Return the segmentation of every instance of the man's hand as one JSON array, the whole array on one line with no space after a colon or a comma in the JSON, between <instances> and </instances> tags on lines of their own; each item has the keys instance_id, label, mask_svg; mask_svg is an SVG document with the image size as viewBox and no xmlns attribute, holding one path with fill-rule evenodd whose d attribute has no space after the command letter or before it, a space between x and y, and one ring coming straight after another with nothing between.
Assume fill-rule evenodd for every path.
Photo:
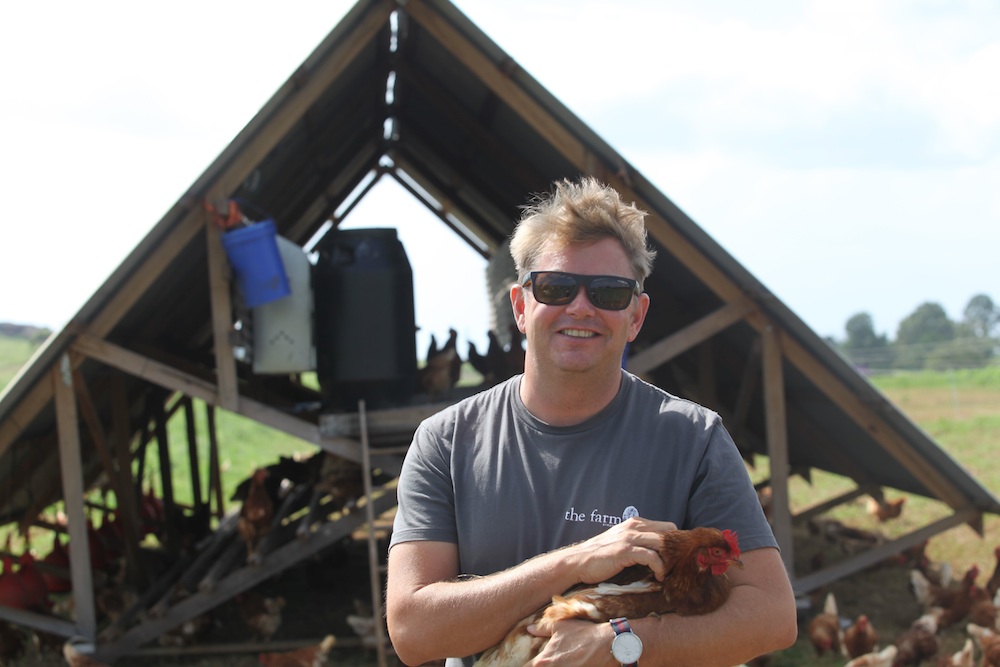
<instances>
[{"instance_id":1,"label":"man's hand","mask_svg":"<svg viewBox=\"0 0 1000 667\"><path fill-rule=\"evenodd\" d=\"M543 650L526 665L533 667L543 665L564 665L600 667L617 664L610 653L613 634L610 624L579 620L563 620L551 623L552 633ZM528 627L529 633L536 636L548 636L533 625Z\"/></svg>"},{"instance_id":2,"label":"man's hand","mask_svg":"<svg viewBox=\"0 0 1000 667\"><path fill-rule=\"evenodd\" d=\"M666 570L657 550L662 545L659 533L677 530L677 525L671 522L653 521L635 517L627 520L587 540L568 547L572 552L569 561L575 567L580 583L594 584L604 581L630 566L643 565L651 569L658 580L663 580Z\"/></svg>"}]
</instances>

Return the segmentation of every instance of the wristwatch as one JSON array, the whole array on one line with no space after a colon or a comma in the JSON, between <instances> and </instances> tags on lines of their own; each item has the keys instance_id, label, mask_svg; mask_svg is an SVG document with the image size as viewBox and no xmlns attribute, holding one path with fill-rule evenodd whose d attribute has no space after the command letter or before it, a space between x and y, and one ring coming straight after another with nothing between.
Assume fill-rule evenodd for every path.
<instances>
[{"instance_id":1,"label":"wristwatch","mask_svg":"<svg viewBox=\"0 0 1000 667\"><path fill-rule=\"evenodd\" d=\"M633 633L627 619L622 617L609 620L616 635L612 643L611 652L614 658L625 667L636 667L642 652L642 643L638 636Z\"/></svg>"}]
</instances>

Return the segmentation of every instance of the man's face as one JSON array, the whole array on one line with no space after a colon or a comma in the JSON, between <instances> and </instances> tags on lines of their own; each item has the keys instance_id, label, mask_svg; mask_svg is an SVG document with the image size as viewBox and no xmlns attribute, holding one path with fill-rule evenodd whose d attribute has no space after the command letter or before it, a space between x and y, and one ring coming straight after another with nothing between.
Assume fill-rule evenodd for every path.
<instances>
[{"instance_id":1,"label":"man's face","mask_svg":"<svg viewBox=\"0 0 1000 667\"><path fill-rule=\"evenodd\" d=\"M560 370L566 372L582 372L598 367L620 367L624 346L638 334L648 308L648 295L634 296L626 309L617 311L600 309L591 303L585 289L579 289L571 302L565 305L548 305L540 303L534 298L531 288L514 287L511 294L515 317L520 330L526 334L528 354L540 370ZM589 245L578 244L542 253L534 270L562 271L576 274L633 277L631 266L624 249L614 239L605 239Z\"/></svg>"}]
</instances>

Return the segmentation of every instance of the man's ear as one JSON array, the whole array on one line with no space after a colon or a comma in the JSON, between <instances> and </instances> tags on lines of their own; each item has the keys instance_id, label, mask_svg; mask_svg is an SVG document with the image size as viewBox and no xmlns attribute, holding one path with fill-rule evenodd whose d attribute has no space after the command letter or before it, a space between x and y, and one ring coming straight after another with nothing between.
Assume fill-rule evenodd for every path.
<instances>
[{"instance_id":1,"label":"man's ear","mask_svg":"<svg viewBox=\"0 0 1000 667\"><path fill-rule=\"evenodd\" d=\"M650 300L649 295L644 292L637 297L635 309L631 315L631 319L628 340L630 342L634 341L640 331L649 308Z\"/></svg>"},{"instance_id":2,"label":"man's ear","mask_svg":"<svg viewBox=\"0 0 1000 667\"><path fill-rule=\"evenodd\" d=\"M521 332L525 334L525 287L516 283L511 286L509 295L511 303L514 320Z\"/></svg>"}]
</instances>

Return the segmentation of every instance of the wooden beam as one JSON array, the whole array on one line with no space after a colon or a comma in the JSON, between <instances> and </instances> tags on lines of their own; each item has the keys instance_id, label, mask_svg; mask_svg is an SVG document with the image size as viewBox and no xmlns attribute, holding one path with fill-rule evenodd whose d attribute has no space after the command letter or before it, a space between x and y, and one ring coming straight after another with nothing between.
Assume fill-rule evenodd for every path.
<instances>
[{"instance_id":1,"label":"wooden beam","mask_svg":"<svg viewBox=\"0 0 1000 667\"><path fill-rule=\"evenodd\" d=\"M172 462L170 457L169 438L167 427L167 419L162 400L154 400L152 404L155 436L156 439L162 491L162 499L164 504L166 517L166 535L165 539L167 552L175 558L179 555L180 546L179 541L179 527L177 519L179 513L173 492L172 473Z\"/></svg>"},{"instance_id":2,"label":"wooden beam","mask_svg":"<svg viewBox=\"0 0 1000 667\"><path fill-rule=\"evenodd\" d=\"M119 514L119 520L123 522L125 541L126 557L129 568L130 581L142 590L148 583L147 573L140 558L139 545L141 538L141 531L136 490L133 484L130 440L131 430L128 401L125 385L125 375L115 372L111 380L110 391L112 418L111 440L116 459L119 484L115 492L122 494L116 497Z\"/></svg>"},{"instance_id":3,"label":"wooden beam","mask_svg":"<svg viewBox=\"0 0 1000 667\"><path fill-rule=\"evenodd\" d=\"M79 547L70 549L70 570L73 589L76 626L75 632L90 642L96 641L96 612L94 602L94 591L86 517L83 510L84 484L77 407L73 390L72 363L68 354L64 353L51 373L52 392L55 403L63 495L71 544Z\"/></svg>"},{"instance_id":4,"label":"wooden beam","mask_svg":"<svg viewBox=\"0 0 1000 667\"><path fill-rule=\"evenodd\" d=\"M236 364L231 340L233 315L230 293L230 267L221 242L221 230L214 224L206 212L205 217L207 267L208 271L208 285L211 309L211 321L218 388L217 404L229 410L237 411L239 396Z\"/></svg>"},{"instance_id":5,"label":"wooden beam","mask_svg":"<svg viewBox=\"0 0 1000 667\"><path fill-rule=\"evenodd\" d=\"M878 546L835 564L829 567L801 578L793 578L792 583L795 594L799 596L877 564L889 557L899 553L906 549L921 543L942 532L963 523L975 523L981 513L971 507L967 507L906 535Z\"/></svg>"},{"instance_id":6,"label":"wooden beam","mask_svg":"<svg viewBox=\"0 0 1000 667\"><path fill-rule=\"evenodd\" d=\"M376 643L376 651L379 667L387 667L386 645L387 641L383 610L382 575L379 562L375 526L376 515L374 510L373 501L372 471L367 426L366 404L363 399L358 402L358 413L361 429L362 474L365 496L365 515L367 526L367 543L372 612L374 624L374 636Z\"/></svg>"},{"instance_id":7,"label":"wooden beam","mask_svg":"<svg viewBox=\"0 0 1000 667\"><path fill-rule=\"evenodd\" d=\"M183 404L185 415L186 435L189 458L190 473L192 489L193 505L196 511L200 509L203 503L200 475L200 469L197 442L197 429L193 404L191 397L185 397Z\"/></svg>"},{"instance_id":8,"label":"wooden beam","mask_svg":"<svg viewBox=\"0 0 1000 667\"><path fill-rule=\"evenodd\" d=\"M696 345L710 338L723 330L744 319L750 314L756 311L756 305L747 296L736 301L725 304L715 311L699 319L671 335L630 356L627 361L629 370L638 375L646 374Z\"/></svg>"},{"instance_id":9,"label":"wooden beam","mask_svg":"<svg viewBox=\"0 0 1000 667\"><path fill-rule=\"evenodd\" d=\"M204 402L206 413L207 428L209 440L209 504L214 497L216 508L216 517L220 519L225 515L225 504L222 486L220 458L214 406Z\"/></svg>"},{"instance_id":10,"label":"wooden beam","mask_svg":"<svg viewBox=\"0 0 1000 667\"><path fill-rule=\"evenodd\" d=\"M206 381L106 341L82 334L73 346L75 350L101 362L157 385L193 396L213 405L217 397L214 385ZM361 462L360 446L356 440L336 437L321 437L318 426L249 398L242 396L239 405L239 414L316 445L327 451L357 463ZM392 461L382 460L390 472L395 466Z\"/></svg>"},{"instance_id":11,"label":"wooden beam","mask_svg":"<svg viewBox=\"0 0 1000 667\"><path fill-rule=\"evenodd\" d=\"M766 434L767 446L770 463L772 497L771 508L771 518L775 536L781 549L781 556L790 575L794 572L794 556L788 487L789 464L785 391L782 364L783 363L781 345L777 330L773 327L767 327L763 333L762 341Z\"/></svg>"},{"instance_id":12,"label":"wooden beam","mask_svg":"<svg viewBox=\"0 0 1000 667\"><path fill-rule=\"evenodd\" d=\"M851 501L870 492L869 488L862 486L857 486L855 488L833 497L827 500L809 507L793 516L792 521L796 524L801 524L816 516L820 515L840 505Z\"/></svg>"}]
</instances>

